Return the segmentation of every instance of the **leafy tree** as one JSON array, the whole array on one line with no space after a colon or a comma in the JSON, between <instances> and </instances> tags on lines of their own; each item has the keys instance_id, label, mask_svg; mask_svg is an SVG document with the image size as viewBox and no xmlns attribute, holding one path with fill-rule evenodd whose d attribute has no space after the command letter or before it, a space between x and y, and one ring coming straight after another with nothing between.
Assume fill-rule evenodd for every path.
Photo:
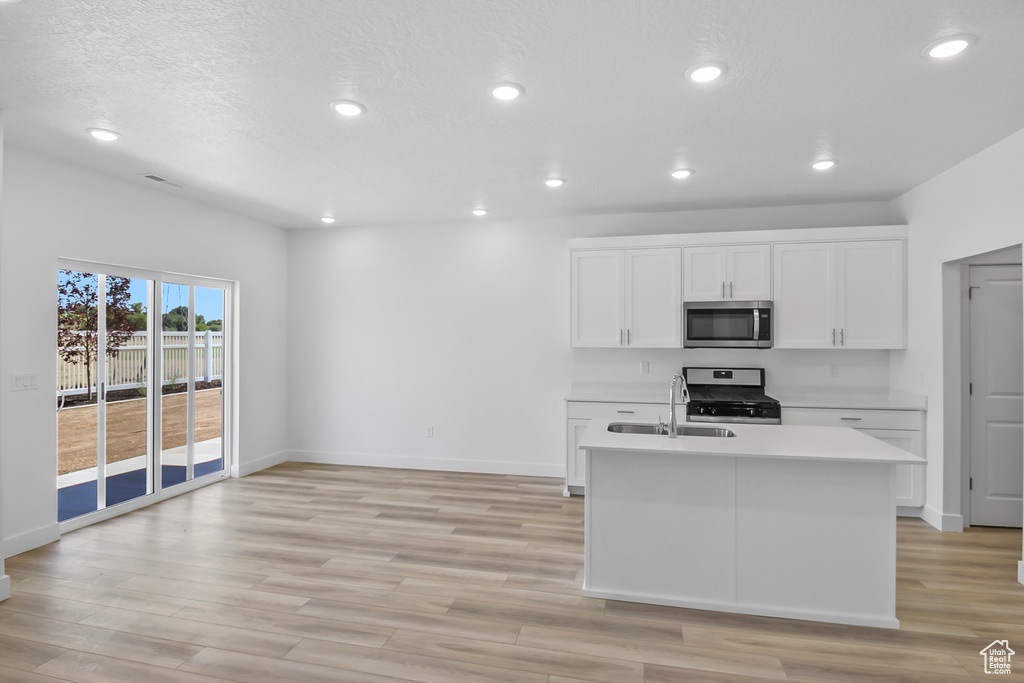
<instances>
[{"instance_id":1,"label":"leafy tree","mask_svg":"<svg viewBox=\"0 0 1024 683\"><path fill-rule=\"evenodd\" d=\"M61 269L58 285L58 350L62 358L69 363L84 363L86 370L89 401L93 396L92 367L97 358L98 348L98 312L99 280L94 274ZM130 279L125 277L106 276L106 353L112 358L118 355L119 347L125 344L136 328L138 314L145 315L142 310L134 310L130 303Z\"/></svg>"},{"instance_id":2,"label":"leafy tree","mask_svg":"<svg viewBox=\"0 0 1024 683\"><path fill-rule=\"evenodd\" d=\"M179 306L170 310L162 315L162 329L165 331L188 331L188 324L189 314L187 306Z\"/></svg>"}]
</instances>

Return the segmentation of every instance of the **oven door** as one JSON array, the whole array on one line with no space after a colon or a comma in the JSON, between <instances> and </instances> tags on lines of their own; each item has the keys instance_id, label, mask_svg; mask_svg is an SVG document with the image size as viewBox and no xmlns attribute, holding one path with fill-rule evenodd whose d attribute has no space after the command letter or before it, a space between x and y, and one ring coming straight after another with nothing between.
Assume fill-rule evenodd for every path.
<instances>
[{"instance_id":1,"label":"oven door","mask_svg":"<svg viewBox=\"0 0 1024 683\"><path fill-rule=\"evenodd\" d=\"M772 348L772 301L724 301L720 302L684 302L684 348Z\"/></svg>"}]
</instances>

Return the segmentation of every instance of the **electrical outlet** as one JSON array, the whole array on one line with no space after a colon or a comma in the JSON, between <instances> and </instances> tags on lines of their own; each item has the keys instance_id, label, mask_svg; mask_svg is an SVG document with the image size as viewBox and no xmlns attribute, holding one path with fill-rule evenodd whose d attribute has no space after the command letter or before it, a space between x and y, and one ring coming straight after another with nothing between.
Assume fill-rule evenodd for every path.
<instances>
[{"instance_id":1,"label":"electrical outlet","mask_svg":"<svg viewBox=\"0 0 1024 683\"><path fill-rule=\"evenodd\" d=\"M650 363L646 361L640 363L640 370L641 374L650 374Z\"/></svg>"},{"instance_id":2,"label":"electrical outlet","mask_svg":"<svg viewBox=\"0 0 1024 683\"><path fill-rule=\"evenodd\" d=\"M433 437L434 435L434 430L433 426L427 426L425 432L425 436L428 437Z\"/></svg>"},{"instance_id":3,"label":"electrical outlet","mask_svg":"<svg viewBox=\"0 0 1024 683\"><path fill-rule=\"evenodd\" d=\"M839 371L839 366L836 364L830 364L828 368L829 373L829 377L838 377Z\"/></svg>"}]
</instances>

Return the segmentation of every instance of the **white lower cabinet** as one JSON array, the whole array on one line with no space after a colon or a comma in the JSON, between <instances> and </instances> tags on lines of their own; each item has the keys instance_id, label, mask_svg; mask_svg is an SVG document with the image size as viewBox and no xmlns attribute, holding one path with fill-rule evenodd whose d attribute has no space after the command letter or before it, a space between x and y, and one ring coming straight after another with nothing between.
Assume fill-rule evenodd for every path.
<instances>
[{"instance_id":1,"label":"white lower cabinet","mask_svg":"<svg viewBox=\"0 0 1024 683\"><path fill-rule=\"evenodd\" d=\"M567 445L566 486L563 493L567 496L571 493L584 493L585 483L585 452L578 448L578 444L591 419L606 419L630 423L656 424L659 420L668 422L667 396L665 404L609 403L574 401L567 402ZM679 406L681 420L685 419L683 409Z\"/></svg>"},{"instance_id":2,"label":"white lower cabinet","mask_svg":"<svg viewBox=\"0 0 1024 683\"><path fill-rule=\"evenodd\" d=\"M829 408L782 408L782 423L788 425L827 426L844 426L853 428L919 456L924 456L922 432L922 412L913 410L852 409L848 410ZM898 465L897 469L897 506L922 507L925 501L925 482L926 466Z\"/></svg>"}]
</instances>

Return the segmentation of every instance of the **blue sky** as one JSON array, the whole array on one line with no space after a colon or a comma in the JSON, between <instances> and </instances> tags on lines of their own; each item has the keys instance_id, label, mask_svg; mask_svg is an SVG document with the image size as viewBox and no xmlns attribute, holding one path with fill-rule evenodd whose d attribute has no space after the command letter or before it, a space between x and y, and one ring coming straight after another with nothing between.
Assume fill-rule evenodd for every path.
<instances>
[{"instance_id":1,"label":"blue sky","mask_svg":"<svg viewBox=\"0 0 1024 683\"><path fill-rule=\"evenodd\" d=\"M223 320L223 290L204 287L196 287L196 314L204 316L204 320ZM164 283L163 308L165 312L180 306L187 306L188 300L187 286L168 283ZM131 278L130 283L130 290L131 302L146 302L147 280Z\"/></svg>"}]
</instances>

